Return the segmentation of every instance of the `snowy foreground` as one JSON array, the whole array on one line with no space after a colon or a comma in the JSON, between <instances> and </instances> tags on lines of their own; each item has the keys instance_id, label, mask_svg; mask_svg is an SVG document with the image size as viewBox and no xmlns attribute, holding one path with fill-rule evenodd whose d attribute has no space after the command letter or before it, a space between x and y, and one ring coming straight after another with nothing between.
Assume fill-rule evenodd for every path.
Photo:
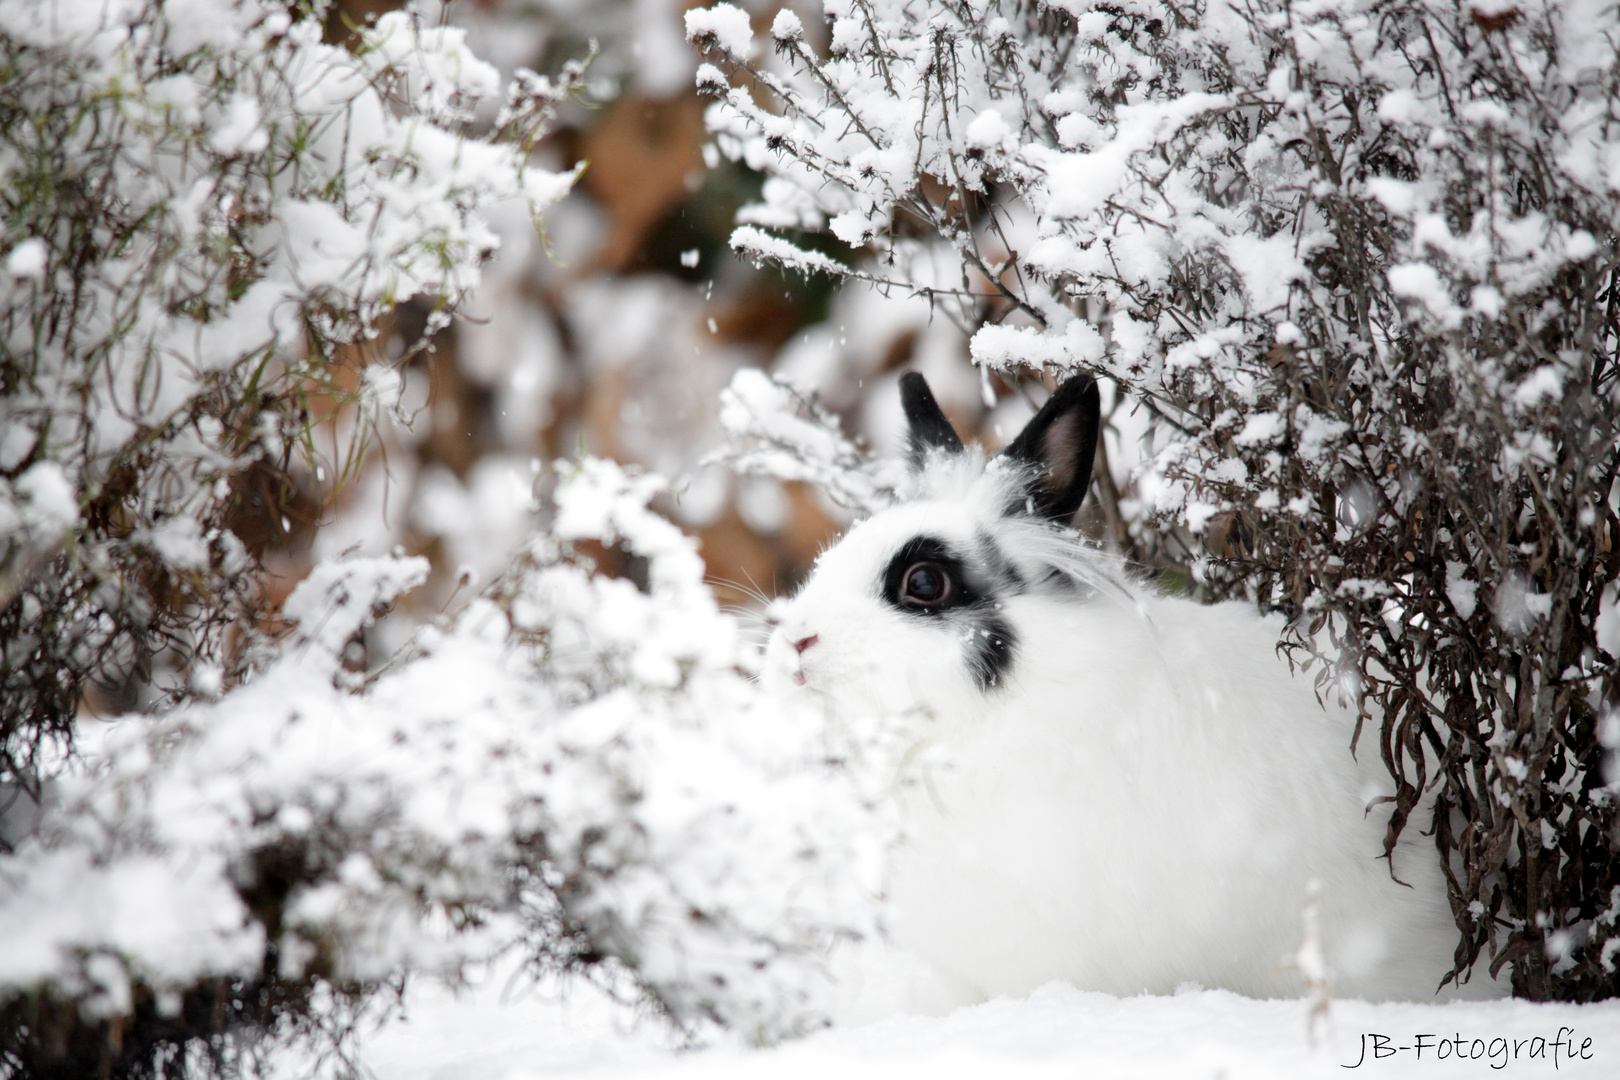
<instances>
[{"instance_id":1,"label":"snowy foreground","mask_svg":"<svg viewBox=\"0 0 1620 1080\"><path fill-rule=\"evenodd\" d=\"M765 1051L725 1047L679 1053L658 1023L640 1022L582 985L563 996L507 990L493 981L455 997L439 988L421 988L410 997L406 1014L363 1040L363 1060L379 1080L521 1080L541 1076L831 1078L910 1076L1226 1078L1515 1076L1611 1078L1620 1075L1620 1000L1588 1006L1546 1005L1515 1001L1429 1005L1335 1002L1319 1048L1307 1045L1304 1001L1257 1001L1221 991L1190 991L1171 997L1114 998L1053 983L1024 1000L1001 999L936 1018L901 1017L858 1028L831 1031ZM1464 1056L1459 1060L1453 1041L1461 1039ZM1381 1058L1375 1036L1387 1037Z\"/></svg>"}]
</instances>

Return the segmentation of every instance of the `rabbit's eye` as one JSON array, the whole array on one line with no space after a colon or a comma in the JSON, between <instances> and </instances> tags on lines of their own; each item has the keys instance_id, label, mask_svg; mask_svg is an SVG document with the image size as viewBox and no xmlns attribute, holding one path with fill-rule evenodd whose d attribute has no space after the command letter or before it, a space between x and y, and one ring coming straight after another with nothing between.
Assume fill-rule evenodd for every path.
<instances>
[{"instance_id":1,"label":"rabbit's eye","mask_svg":"<svg viewBox=\"0 0 1620 1080\"><path fill-rule=\"evenodd\" d=\"M911 615L932 617L956 608L975 604L980 598L962 562L945 543L932 537L922 536L907 542L890 558L880 583L884 600L898 610Z\"/></svg>"},{"instance_id":2,"label":"rabbit's eye","mask_svg":"<svg viewBox=\"0 0 1620 1080\"><path fill-rule=\"evenodd\" d=\"M901 603L914 608L935 608L945 604L951 600L954 589L949 572L941 564L930 562L920 562L909 567L903 576L900 597Z\"/></svg>"}]
</instances>

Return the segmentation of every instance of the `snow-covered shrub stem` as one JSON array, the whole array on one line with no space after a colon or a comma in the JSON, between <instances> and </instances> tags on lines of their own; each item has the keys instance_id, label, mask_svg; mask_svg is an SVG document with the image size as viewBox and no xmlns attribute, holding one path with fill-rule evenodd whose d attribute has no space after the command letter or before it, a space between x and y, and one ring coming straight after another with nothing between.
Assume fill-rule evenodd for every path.
<instances>
[{"instance_id":1,"label":"snow-covered shrub stem","mask_svg":"<svg viewBox=\"0 0 1620 1080\"><path fill-rule=\"evenodd\" d=\"M439 326L472 285L497 238L481 215L499 199L527 198L537 211L562 195L573 178L530 168L526 153L553 106L579 84L576 70L554 83L529 75L510 90L498 140L474 135L470 110L503 90L495 70L469 53L459 31L425 28L404 12L382 17L352 52L323 43L318 10L266 0L181 5L153 0L0 0L0 783L34 784L42 744L69 740L72 721L91 682L111 690L110 704L218 691L244 664L239 636L255 610L254 551L241 536L286 534L291 465L310 442L305 402L319 394L347 402L360 420L397 405L399 378L378 365L347 392L331 374L343 348L371 340L394 305L421 296Z\"/></svg>"},{"instance_id":2,"label":"snow-covered shrub stem","mask_svg":"<svg viewBox=\"0 0 1620 1080\"><path fill-rule=\"evenodd\" d=\"M1377 751L1398 781L1389 844L1432 792L1432 826L1461 931L1456 968L1512 963L1515 991L1531 997L1591 998L1620 992L1620 826L1604 759L1620 700L1620 673L1597 633L1620 563L1614 483L1619 466L1620 10L1605 0L1339 0L1204 0L1194 3L979 0L827 0L825 34L782 12L762 57L746 16L724 4L688 17L688 33L713 61L698 73L718 148L768 174L761 201L738 215L750 254L794 266L792 233L825 229L850 249L845 259L816 254L818 269L841 265L927 294L970 332L974 362L1008 375L1086 369L1112 378L1154 414L1152 460L1130 501L1132 554L1147 562L1176 561L1180 537L1202 548L1186 567L1205 596L1246 596L1294 616L1286 642L1327 694L1351 694L1370 720L1359 752Z\"/></svg>"}]
</instances>

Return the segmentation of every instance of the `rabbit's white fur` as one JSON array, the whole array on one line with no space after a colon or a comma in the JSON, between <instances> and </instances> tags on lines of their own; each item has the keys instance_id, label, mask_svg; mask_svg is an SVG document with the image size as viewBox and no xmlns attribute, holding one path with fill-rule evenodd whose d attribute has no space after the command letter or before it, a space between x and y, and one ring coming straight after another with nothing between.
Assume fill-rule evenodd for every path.
<instances>
[{"instance_id":1,"label":"rabbit's white fur","mask_svg":"<svg viewBox=\"0 0 1620 1080\"><path fill-rule=\"evenodd\" d=\"M1321 879L1323 938L1336 996L1430 1000L1449 967L1457 936L1433 846L1409 826L1394 857L1395 882L1381 854L1386 814L1366 807L1393 787L1377 760L1376 726L1370 724L1356 763L1350 750L1353 714L1319 705L1309 679L1294 675L1274 648L1282 626L1237 603L1208 606L1156 594L1132 582L1118 563L1037 515L1013 512L1026 472L971 450L930 454L913 499L860 522L820 558L804 589L779 607L780 620L767 648L766 678L790 693L815 696L846 725L901 712L912 716L911 784L898 786L910 835L891 866L891 955L869 949L865 978L897 983L855 1009L943 1008L1005 994L1024 994L1053 979L1113 994L1167 993L1188 982L1258 996L1297 994L1303 982L1284 960L1299 948L1307 881ZM920 535L961 551L985 550L986 536L1026 585L987 604L1013 636L1014 659L1002 678L986 688L963 659L980 627L909 615L882 599L882 577L898 549ZM1481 973L1442 996L1488 996L1502 991ZM900 974L908 967L932 970L927 980Z\"/></svg>"}]
</instances>

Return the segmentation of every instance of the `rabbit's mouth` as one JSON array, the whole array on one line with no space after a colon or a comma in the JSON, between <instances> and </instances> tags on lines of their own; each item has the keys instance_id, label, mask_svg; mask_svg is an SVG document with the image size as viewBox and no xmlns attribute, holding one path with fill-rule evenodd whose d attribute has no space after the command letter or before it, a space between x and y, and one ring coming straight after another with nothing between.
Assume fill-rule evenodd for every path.
<instances>
[{"instance_id":1,"label":"rabbit's mouth","mask_svg":"<svg viewBox=\"0 0 1620 1080\"><path fill-rule=\"evenodd\" d=\"M765 683L783 690L789 688L808 688L812 686L813 672L806 662L805 653L819 642L819 636L814 634L792 637L778 629L772 636L767 645L762 678Z\"/></svg>"},{"instance_id":2,"label":"rabbit's mouth","mask_svg":"<svg viewBox=\"0 0 1620 1080\"><path fill-rule=\"evenodd\" d=\"M805 687L811 685L814 678L814 669L807 665L804 659L801 657L796 659L790 677L790 682L796 687Z\"/></svg>"},{"instance_id":3,"label":"rabbit's mouth","mask_svg":"<svg viewBox=\"0 0 1620 1080\"><path fill-rule=\"evenodd\" d=\"M803 688L809 685L812 674L806 655L821 642L820 634L801 631L796 634L779 629L773 633L766 650L766 676L778 680L784 679L794 687Z\"/></svg>"},{"instance_id":4,"label":"rabbit's mouth","mask_svg":"<svg viewBox=\"0 0 1620 1080\"><path fill-rule=\"evenodd\" d=\"M804 654L819 643L820 638L818 634L811 634L792 642L792 647L797 655L798 665L792 676L792 681L795 686L804 687L807 681L807 673L804 666Z\"/></svg>"}]
</instances>

